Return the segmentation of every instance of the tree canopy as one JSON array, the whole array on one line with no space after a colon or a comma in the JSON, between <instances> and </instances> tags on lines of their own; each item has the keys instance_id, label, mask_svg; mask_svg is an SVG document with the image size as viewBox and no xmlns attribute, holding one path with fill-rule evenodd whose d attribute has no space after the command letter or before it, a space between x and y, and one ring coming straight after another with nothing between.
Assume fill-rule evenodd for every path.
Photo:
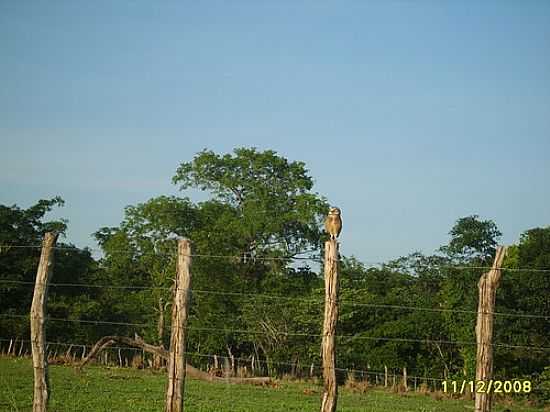
<instances>
[{"instance_id":1,"label":"tree canopy","mask_svg":"<svg viewBox=\"0 0 550 412\"><path fill-rule=\"evenodd\" d=\"M270 150L260 152L253 148L236 148L232 154L218 155L211 151L205 150L196 155L192 161L182 163L178 168L172 181L182 189L195 188L211 192L215 200L232 208L235 214L233 221L229 225L241 240L243 253L276 253L286 256L292 256L318 249L321 236L321 223L328 207L326 200L312 191L313 179L308 175L304 162L291 162Z\"/></svg>"}]
</instances>

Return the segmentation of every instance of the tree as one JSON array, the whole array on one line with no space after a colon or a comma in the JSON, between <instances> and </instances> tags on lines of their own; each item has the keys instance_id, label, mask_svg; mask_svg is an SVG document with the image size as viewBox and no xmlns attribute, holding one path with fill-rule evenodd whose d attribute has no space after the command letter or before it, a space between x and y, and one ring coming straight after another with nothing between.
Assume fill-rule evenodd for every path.
<instances>
[{"instance_id":1,"label":"tree","mask_svg":"<svg viewBox=\"0 0 550 412\"><path fill-rule=\"evenodd\" d=\"M0 291L2 295L0 302L0 313L14 315L27 315L32 298L34 281L41 251L40 247L45 232L51 231L64 234L67 228L67 221L63 219L58 220L44 221L45 215L55 207L63 206L64 202L59 196L51 199L43 199L27 209L22 209L16 205L10 206L0 205ZM54 283L87 283L95 276L97 268L89 250L80 250L70 244L59 242L55 251ZM65 287L52 287L49 292L48 311L53 318L59 317L64 318L79 317L79 313L88 310L93 304L94 292L85 288ZM0 336L27 338L29 330L28 319L12 318L0 319ZM80 325L55 322L47 322L47 333L57 337L61 340L65 337L82 335ZM1 282L1 280L14 282Z\"/></svg>"},{"instance_id":2,"label":"tree","mask_svg":"<svg viewBox=\"0 0 550 412\"><path fill-rule=\"evenodd\" d=\"M492 220L480 220L478 215L472 215L458 219L449 233L451 237L449 244L441 247L440 250L452 258L464 262L469 262L475 259L487 264L494 257L496 250L497 240L502 234Z\"/></svg>"},{"instance_id":3,"label":"tree","mask_svg":"<svg viewBox=\"0 0 550 412\"><path fill-rule=\"evenodd\" d=\"M64 220L43 222L43 217L56 206L61 206L65 203L59 196L51 199L40 199L36 204L26 209L22 209L16 205L8 206L0 204L0 280L7 280L19 282L33 282L35 277L40 253L40 247L44 233L48 231L56 231L63 234L67 226ZM26 313L32 299L32 287L19 283L6 283L0 283L0 292L3 296L0 300L0 313L7 314L21 314ZM0 335L5 336L28 336L28 319L7 319L0 319Z\"/></svg>"},{"instance_id":4,"label":"tree","mask_svg":"<svg viewBox=\"0 0 550 412\"><path fill-rule=\"evenodd\" d=\"M218 155L211 151L205 150L196 155L191 162L184 162L179 166L173 179L174 183L180 185L180 189L196 188L211 192L216 200L230 207L235 211L236 219L231 228L237 234L242 253L250 256L269 253L285 256L292 256L319 249L321 236L321 221L328 207L326 201L317 194L312 192L313 180L308 174L304 162L291 162L270 150L260 152L253 148L236 148L232 154Z\"/></svg>"},{"instance_id":5,"label":"tree","mask_svg":"<svg viewBox=\"0 0 550 412\"><path fill-rule=\"evenodd\" d=\"M445 278L441 292L442 305L446 309L458 311L456 312L444 312L445 323L450 340L469 342L475 341L475 314L462 311L475 311L477 299L477 284L482 273L487 270L478 268L478 266L487 266L491 264L496 251L497 239L502 235L494 222L490 220L480 220L478 214L459 218L450 231L451 239L447 245L442 246L439 250L445 254L449 264L442 272ZM475 371L475 347L471 345L457 346L462 364L461 375L473 377ZM462 268L453 268L452 264L458 264ZM469 265L473 268L463 267Z\"/></svg>"},{"instance_id":6,"label":"tree","mask_svg":"<svg viewBox=\"0 0 550 412\"><path fill-rule=\"evenodd\" d=\"M198 205L200 226L191 236L198 254L238 255L242 257L240 262L198 258L202 278L222 289L278 292L301 296L317 281L308 267L297 270L288 267L290 260L264 261L255 257L268 257L287 258L306 253L313 255L319 251L322 236L321 225L328 206L324 199L312 191L314 181L308 174L304 162L291 162L271 150L259 151L254 148L237 148L230 154L219 155L207 150L198 153L191 162L184 162L178 168L172 181L182 189L195 188L212 193L213 199ZM266 328L275 327L292 330L305 319L295 317L294 305L276 305L266 300L243 302L235 297L203 295L196 300L196 317L191 317L191 323L221 328L229 322L236 327L267 332ZM217 337L212 334L206 337L198 335L195 344L216 351L224 343L234 352L253 350L258 356L258 348L269 359L281 359L287 355L304 360L306 355L296 344L295 340L280 340L280 336L264 334L257 334L247 337L248 343L243 341L243 335ZM291 284L301 286L290 291ZM291 311L293 315L285 317Z\"/></svg>"},{"instance_id":7,"label":"tree","mask_svg":"<svg viewBox=\"0 0 550 412\"><path fill-rule=\"evenodd\" d=\"M181 237L189 237L196 222L196 207L186 198L179 198L172 196L159 196L141 204L126 207L124 218L119 227L111 228L102 228L96 232L95 236L104 252L105 256L101 263L105 271L106 281L114 285L135 287L135 289L114 289L104 294L103 298L110 309L110 315L120 319L130 318L134 322L138 321L152 325L140 330L140 334L160 346L164 344L167 317L166 311L171 302L170 291L176 268L176 238ZM150 322L151 312L156 313L156 323ZM161 359L157 357L156 361L157 367Z\"/></svg>"}]
</instances>

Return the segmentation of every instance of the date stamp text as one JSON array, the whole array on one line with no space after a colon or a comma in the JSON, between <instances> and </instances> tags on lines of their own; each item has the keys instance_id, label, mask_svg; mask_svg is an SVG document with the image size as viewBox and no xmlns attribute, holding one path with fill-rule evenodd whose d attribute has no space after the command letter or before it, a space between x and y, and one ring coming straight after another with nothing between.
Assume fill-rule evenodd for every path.
<instances>
[{"instance_id":1,"label":"date stamp text","mask_svg":"<svg viewBox=\"0 0 550 412\"><path fill-rule=\"evenodd\" d=\"M532 389L532 385L531 381L525 380L503 380L505 381L491 379L486 381L481 380L477 381L471 380L462 380L442 381L442 388L444 393L458 393L463 394L467 392L474 393L530 393Z\"/></svg>"}]
</instances>

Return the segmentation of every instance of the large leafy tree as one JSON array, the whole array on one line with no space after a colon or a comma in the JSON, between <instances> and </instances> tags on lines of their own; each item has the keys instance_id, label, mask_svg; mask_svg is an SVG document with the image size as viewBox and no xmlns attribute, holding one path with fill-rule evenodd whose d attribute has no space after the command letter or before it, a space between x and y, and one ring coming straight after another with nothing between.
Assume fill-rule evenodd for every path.
<instances>
[{"instance_id":1,"label":"large leafy tree","mask_svg":"<svg viewBox=\"0 0 550 412\"><path fill-rule=\"evenodd\" d=\"M313 191L313 182L303 162L292 162L271 150L259 151L254 148L236 148L233 153L219 154L206 150L197 154L192 161L181 163L172 181L182 189L198 189L209 192L214 198L199 205L200 228L191 235L194 245L199 254L237 255L242 257L240 261L218 261L214 258L199 258L198 262L204 271L202 277L209 280L208 288L278 293L302 297L316 280L307 266L297 271L289 266L290 258L302 254L316 255L319 250L322 236L321 223L328 207L326 200ZM265 300L243 303L239 299L205 294L196 300L198 309L192 322L214 328L223 328L230 322L233 327L263 332L249 336L224 336L223 340L229 350L256 351L261 350L267 359L292 357L304 359L304 353L291 341L281 341L279 336L268 337L268 329L277 325L287 331L296 328L298 323L288 321L296 315L293 305L275 305ZM206 337L197 337L197 345L222 344L212 333ZM256 257L276 257L284 260L265 261ZM291 284L300 286L288 289Z\"/></svg>"},{"instance_id":2,"label":"large leafy tree","mask_svg":"<svg viewBox=\"0 0 550 412\"><path fill-rule=\"evenodd\" d=\"M234 222L228 226L238 237L238 244L243 254L266 253L274 253L284 256L292 256L318 249L321 236L320 224L327 207L326 201L317 194L312 192L313 180L308 174L304 162L291 162L271 150L259 151L254 148L236 148L232 154L219 155L211 151L205 150L197 154L191 162L184 162L178 168L172 181L182 189L195 188L211 192L216 200L232 208L235 212Z\"/></svg>"},{"instance_id":3,"label":"large leafy tree","mask_svg":"<svg viewBox=\"0 0 550 412\"><path fill-rule=\"evenodd\" d=\"M492 220L480 220L478 215L471 215L458 219L450 231L451 239L448 245L442 246L441 249L446 255L461 262L470 262L476 260L483 262L488 262L495 254L498 239L502 234L496 225Z\"/></svg>"}]
</instances>

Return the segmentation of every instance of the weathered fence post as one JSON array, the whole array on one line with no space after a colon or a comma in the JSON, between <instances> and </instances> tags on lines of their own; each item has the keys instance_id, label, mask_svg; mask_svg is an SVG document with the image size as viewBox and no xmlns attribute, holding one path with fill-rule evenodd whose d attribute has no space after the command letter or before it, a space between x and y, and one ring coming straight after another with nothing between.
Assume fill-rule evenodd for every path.
<instances>
[{"instance_id":1,"label":"weathered fence post","mask_svg":"<svg viewBox=\"0 0 550 412\"><path fill-rule=\"evenodd\" d=\"M388 387L388 369L386 365L384 365L384 386L387 387Z\"/></svg>"},{"instance_id":2,"label":"weathered fence post","mask_svg":"<svg viewBox=\"0 0 550 412\"><path fill-rule=\"evenodd\" d=\"M185 354L187 333L186 332L188 313L188 307L190 299L191 275L191 248L190 241L186 239L180 239L178 242L178 256L172 315L172 324L170 346L167 369L168 380L166 394L165 412L183 412L183 398L186 369Z\"/></svg>"},{"instance_id":3,"label":"weathered fence post","mask_svg":"<svg viewBox=\"0 0 550 412\"><path fill-rule=\"evenodd\" d=\"M44 327L45 317L45 313L49 280L52 274L54 255L54 248L58 234L47 232L44 237L40 259L36 277L30 316L31 342L33 362L34 380L33 412L46 412L49 394L48 381L48 362L45 347L45 332Z\"/></svg>"},{"instance_id":4,"label":"weathered fence post","mask_svg":"<svg viewBox=\"0 0 550 412\"><path fill-rule=\"evenodd\" d=\"M338 313L338 244L335 238L325 242L325 259L324 263L325 281L325 305L323 329L322 344L322 361L323 367L324 389L321 407L321 412L334 412L336 409L338 390L337 392L335 346L335 335Z\"/></svg>"},{"instance_id":5,"label":"weathered fence post","mask_svg":"<svg viewBox=\"0 0 550 412\"><path fill-rule=\"evenodd\" d=\"M487 381L492 378L493 366L493 350L492 343L494 320L494 315L496 292L501 276L501 267L506 251L505 247L500 246L497 249L495 258L491 270L481 276L478 284L479 296L476 330L477 355L476 360L476 381ZM492 402L491 393L475 393L475 412L486 412L490 411Z\"/></svg>"},{"instance_id":6,"label":"weathered fence post","mask_svg":"<svg viewBox=\"0 0 550 412\"><path fill-rule=\"evenodd\" d=\"M405 391L408 391L407 371L406 367L404 367L403 370L403 386Z\"/></svg>"}]
</instances>

